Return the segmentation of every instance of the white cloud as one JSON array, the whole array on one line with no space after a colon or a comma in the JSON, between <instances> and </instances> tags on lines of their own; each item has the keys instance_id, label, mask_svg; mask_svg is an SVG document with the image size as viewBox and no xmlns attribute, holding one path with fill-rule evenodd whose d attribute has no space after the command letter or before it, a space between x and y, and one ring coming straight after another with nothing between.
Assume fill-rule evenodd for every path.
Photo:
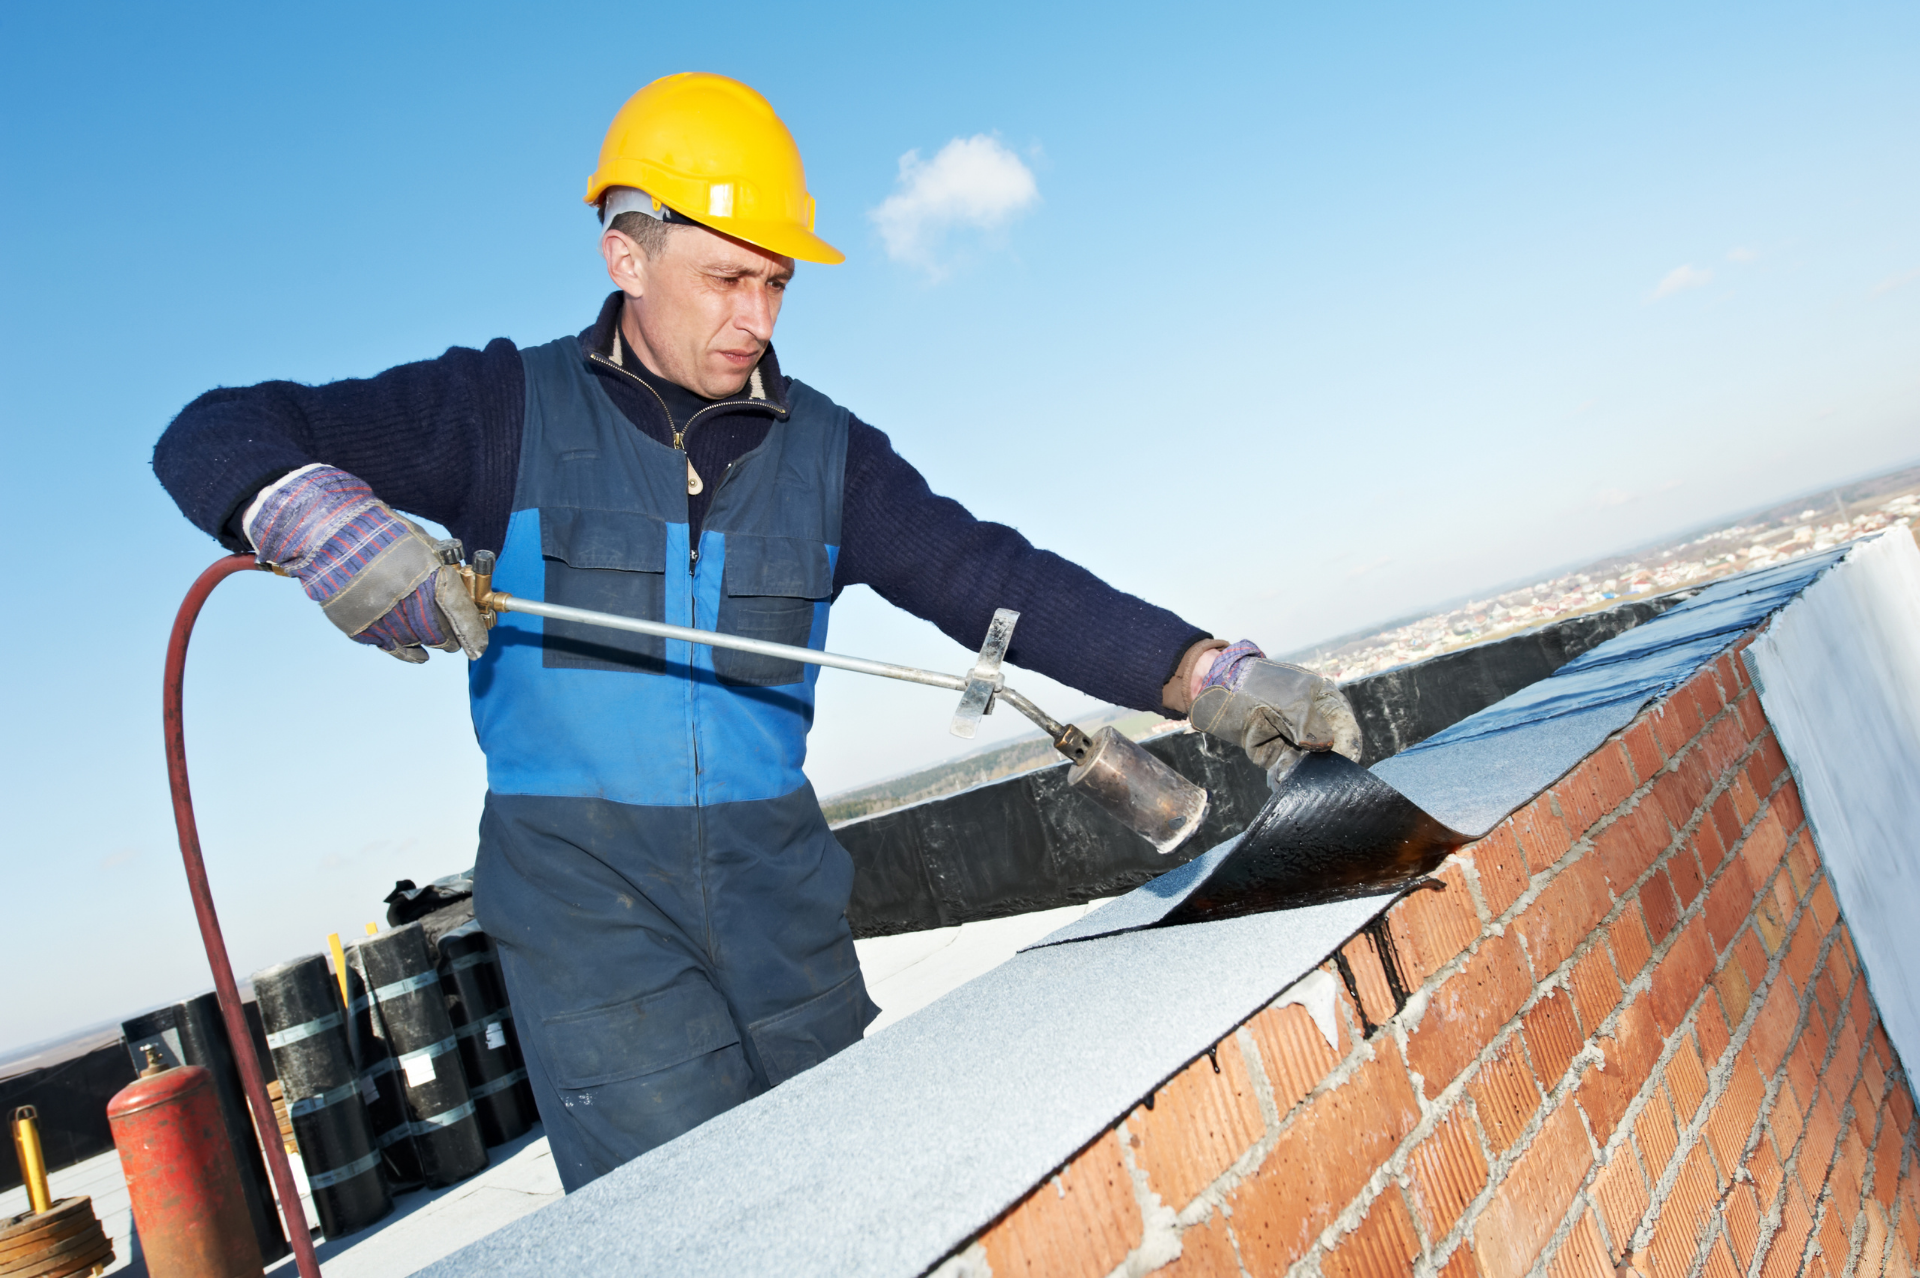
<instances>
[{"instance_id":1,"label":"white cloud","mask_svg":"<svg viewBox=\"0 0 1920 1280\"><path fill-rule=\"evenodd\" d=\"M921 266L938 275L934 256L947 232L955 228L993 229L1039 200L1035 176L1021 159L992 136L981 134L949 141L928 161L915 149L900 157L898 189L870 213L891 258Z\"/></svg>"},{"instance_id":2,"label":"white cloud","mask_svg":"<svg viewBox=\"0 0 1920 1280\"><path fill-rule=\"evenodd\" d=\"M1760 252L1756 249L1745 247L1736 247L1728 251L1726 256L1729 261L1740 263L1750 263L1756 261L1760 256Z\"/></svg>"},{"instance_id":3,"label":"white cloud","mask_svg":"<svg viewBox=\"0 0 1920 1280\"><path fill-rule=\"evenodd\" d=\"M1683 264L1670 272L1663 278L1650 296L1654 300L1708 284L1712 278L1712 270L1694 267L1690 264Z\"/></svg>"}]
</instances>

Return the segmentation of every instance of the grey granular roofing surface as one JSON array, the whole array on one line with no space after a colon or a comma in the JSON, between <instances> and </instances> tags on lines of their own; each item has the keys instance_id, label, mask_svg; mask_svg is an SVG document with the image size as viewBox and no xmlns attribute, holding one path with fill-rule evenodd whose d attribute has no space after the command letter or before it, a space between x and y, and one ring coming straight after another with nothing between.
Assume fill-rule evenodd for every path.
<instances>
[{"instance_id":1,"label":"grey granular roofing surface","mask_svg":"<svg viewBox=\"0 0 1920 1280\"><path fill-rule=\"evenodd\" d=\"M1153 928L1226 852L1231 841L1113 902L871 1039L429 1268L426 1275L915 1275L937 1264L1171 1075L1309 971L1392 900L1386 896L1196 925ZM1482 833L1558 779L1634 716L1799 593L1845 549L1719 582L1660 616L1595 648L1553 675L1375 767L1374 771L1449 827Z\"/></svg>"},{"instance_id":2,"label":"grey granular roofing surface","mask_svg":"<svg viewBox=\"0 0 1920 1280\"><path fill-rule=\"evenodd\" d=\"M1171 1075L1309 970L1378 911L1386 899L1367 899L1300 911L1151 931L1026 952L812 1070L436 1264L425 1275L912 1275L936 1264Z\"/></svg>"}]
</instances>

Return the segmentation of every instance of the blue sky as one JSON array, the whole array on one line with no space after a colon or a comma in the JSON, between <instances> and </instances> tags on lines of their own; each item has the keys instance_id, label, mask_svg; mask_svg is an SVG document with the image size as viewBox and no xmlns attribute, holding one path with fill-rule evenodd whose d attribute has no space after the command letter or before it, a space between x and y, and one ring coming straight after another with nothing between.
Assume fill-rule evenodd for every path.
<instances>
[{"instance_id":1,"label":"blue sky","mask_svg":"<svg viewBox=\"0 0 1920 1280\"><path fill-rule=\"evenodd\" d=\"M159 740L159 663L178 596L218 548L179 518L146 467L153 440L185 402L212 385L348 377L502 335L530 344L585 326L607 288L581 193L610 113L648 79L687 68L732 73L767 93L802 143L824 235L849 252L843 267L802 267L776 335L784 366L882 428L939 489L1217 633L1288 649L1810 488L1920 458L1920 181L1915 181L1920 10L1909 5L1261 6L709 6L12 6L0 10L0 459L14 620L0 635L10 681L0 777L8 915L0 966L18 976L0 1010L2 1048L209 986L173 844ZM251 576L221 588L202 623L188 676L188 734L214 886L242 975L373 920L395 877L427 878L469 865L483 779L455 659L412 669L343 642L288 582ZM828 674L809 768L824 793L949 754L948 695ZM857 589L836 609L832 648L959 670L961 648ZM968 205L939 175L1000 183L983 226L939 219ZM980 138L985 168L934 171L950 143ZM1031 676L1018 683L1062 715L1088 700Z\"/></svg>"}]
</instances>

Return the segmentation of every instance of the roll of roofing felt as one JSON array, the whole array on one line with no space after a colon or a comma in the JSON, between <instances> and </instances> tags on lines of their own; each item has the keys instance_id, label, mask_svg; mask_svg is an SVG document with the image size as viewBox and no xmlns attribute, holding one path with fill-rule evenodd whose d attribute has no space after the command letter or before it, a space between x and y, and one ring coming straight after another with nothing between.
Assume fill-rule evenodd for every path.
<instances>
[{"instance_id":1,"label":"roll of roofing felt","mask_svg":"<svg viewBox=\"0 0 1920 1280\"><path fill-rule=\"evenodd\" d=\"M193 999L153 1011L122 1023L122 1031L136 1070L146 1067L145 1046L154 1044L167 1066L196 1065L209 1070L224 1126L236 1157L242 1194L262 1258L270 1264L290 1251L276 1210L272 1187L251 1119L237 1065L216 995L209 991Z\"/></svg>"},{"instance_id":2,"label":"roll of roofing felt","mask_svg":"<svg viewBox=\"0 0 1920 1280\"><path fill-rule=\"evenodd\" d=\"M426 1183L434 1187L447 1186L485 1168L489 1160L474 1113L439 977L429 959L422 928L416 922L362 941L356 948L364 962L364 972L389 1048L399 1067L395 1077L406 1106L407 1120Z\"/></svg>"},{"instance_id":3,"label":"roll of roofing felt","mask_svg":"<svg viewBox=\"0 0 1920 1280\"><path fill-rule=\"evenodd\" d=\"M486 1145L495 1146L522 1135L534 1124L536 1112L512 1024L512 1013L492 941L472 920L439 937L439 973L475 1112Z\"/></svg>"},{"instance_id":4,"label":"roll of roofing felt","mask_svg":"<svg viewBox=\"0 0 1920 1280\"><path fill-rule=\"evenodd\" d=\"M1226 854L1158 923L1175 925L1376 895L1409 886L1437 869L1450 852L1475 838L1445 826L1370 771L1335 753L1306 755Z\"/></svg>"},{"instance_id":5,"label":"roll of roofing felt","mask_svg":"<svg viewBox=\"0 0 1920 1280\"><path fill-rule=\"evenodd\" d=\"M393 1207L346 1036L337 986L324 956L315 954L262 970L252 980L271 1051L323 1231L329 1239L361 1230L386 1216Z\"/></svg>"},{"instance_id":6,"label":"roll of roofing felt","mask_svg":"<svg viewBox=\"0 0 1920 1280\"><path fill-rule=\"evenodd\" d=\"M380 1013L370 996L361 947L357 944L347 947L349 1009L346 1027L361 1090L390 1186L396 1191L423 1187L425 1179L400 1081L398 1059L391 1047Z\"/></svg>"}]
</instances>

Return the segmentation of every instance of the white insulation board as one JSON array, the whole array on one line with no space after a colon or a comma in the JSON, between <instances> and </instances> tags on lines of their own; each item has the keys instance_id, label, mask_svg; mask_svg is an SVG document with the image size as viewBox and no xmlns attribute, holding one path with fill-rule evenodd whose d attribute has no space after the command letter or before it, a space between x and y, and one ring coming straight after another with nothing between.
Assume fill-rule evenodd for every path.
<instances>
[{"instance_id":1,"label":"white insulation board","mask_svg":"<svg viewBox=\"0 0 1920 1280\"><path fill-rule=\"evenodd\" d=\"M1792 769L1803 805L1889 1036L1904 1064L1920 1064L1920 550L1905 527L1861 544L1778 615L1745 654L1767 715Z\"/></svg>"}]
</instances>

